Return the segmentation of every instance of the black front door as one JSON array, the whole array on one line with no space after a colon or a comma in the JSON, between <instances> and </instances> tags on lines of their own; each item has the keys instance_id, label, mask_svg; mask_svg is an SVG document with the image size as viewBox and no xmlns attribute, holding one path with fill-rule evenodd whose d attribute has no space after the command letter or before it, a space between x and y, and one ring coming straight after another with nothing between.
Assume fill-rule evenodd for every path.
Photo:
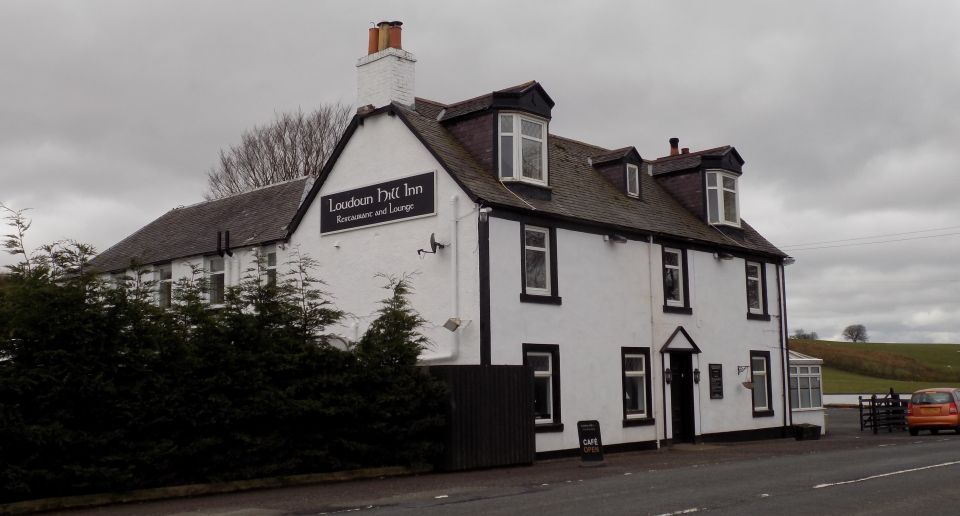
<instances>
[{"instance_id":1,"label":"black front door","mask_svg":"<svg viewBox=\"0 0 960 516\"><path fill-rule=\"evenodd\" d=\"M692 361L692 354L688 352L681 353L675 352L670 354L670 368L672 375L672 381L670 385L672 414L672 435L674 442L694 442L695 433Z\"/></svg>"}]
</instances>

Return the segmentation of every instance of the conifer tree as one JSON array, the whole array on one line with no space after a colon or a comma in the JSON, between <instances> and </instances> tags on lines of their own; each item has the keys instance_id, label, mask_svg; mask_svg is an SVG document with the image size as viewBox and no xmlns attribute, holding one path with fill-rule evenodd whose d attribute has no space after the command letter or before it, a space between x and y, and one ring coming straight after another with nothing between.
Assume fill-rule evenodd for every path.
<instances>
[{"instance_id":1,"label":"conifer tree","mask_svg":"<svg viewBox=\"0 0 960 516\"><path fill-rule=\"evenodd\" d=\"M409 276L396 277L382 276L386 281L385 289L391 294L382 301L378 314L356 347L358 365L365 374L357 390L365 394L367 425L364 429L368 436L362 442L376 444L365 450L378 456L385 462L408 463L433 459L441 450L436 433L443 426L442 405L445 389L441 382L426 374L417 367L418 356L430 343L419 331L425 320L410 305L408 298L412 291Z\"/></svg>"}]
</instances>

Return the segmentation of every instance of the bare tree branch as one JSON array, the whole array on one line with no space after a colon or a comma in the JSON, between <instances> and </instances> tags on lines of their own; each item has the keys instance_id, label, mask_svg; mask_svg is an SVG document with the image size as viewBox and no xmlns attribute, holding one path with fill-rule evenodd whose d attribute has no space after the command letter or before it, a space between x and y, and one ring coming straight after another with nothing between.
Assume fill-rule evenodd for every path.
<instances>
[{"instance_id":1,"label":"bare tree branch","mask_svg":"<svg viewBox=\"0 0 960 516\"><path fill-rule=\"evenodd\" d=\"M353 110L351 106L338 103L324 105L307 115L299 110L295 112L279 113L270 125L256 126L242 134L240 143L220 152L218 165L208 171L208 190L204 195L208 200L218 198L309 175L317 176L345 130L352 116Z\"/></svg>"}]
</instances>

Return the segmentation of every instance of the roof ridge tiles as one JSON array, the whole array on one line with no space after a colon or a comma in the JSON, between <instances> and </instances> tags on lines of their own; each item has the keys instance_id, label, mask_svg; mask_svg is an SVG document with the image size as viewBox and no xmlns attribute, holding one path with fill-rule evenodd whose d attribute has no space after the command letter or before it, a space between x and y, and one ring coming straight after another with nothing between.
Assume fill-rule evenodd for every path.
<instances>
[{"instance_id":1,"label":"roof ridge tiles","mask_svg":"<svg viewBox=\"0 0 960 516\"><path fill-rule=\"evenodd\" d=\"M278 182L266 185L236 193L213 199L209 199L188 205L181 205L171 209L170 211L180 210L199 206L220 201L237 198L237 197L268 189L277 187L298 181L303 181L309 178L309 174L301 177Z\"/></svg>"},{"instance_id":2,"label":"roof ridge tiles","mask_svg":"<svg viewBox=\"0 0 960 516\"><path fill-rule=\"evenodd\" d=\"M728 151L733 147L730 145L723 145L717 147L705 149L697 151L665 156L653 159L655 163L677 159L694 157L721 150Z\"/></svg>"}]
</instances>

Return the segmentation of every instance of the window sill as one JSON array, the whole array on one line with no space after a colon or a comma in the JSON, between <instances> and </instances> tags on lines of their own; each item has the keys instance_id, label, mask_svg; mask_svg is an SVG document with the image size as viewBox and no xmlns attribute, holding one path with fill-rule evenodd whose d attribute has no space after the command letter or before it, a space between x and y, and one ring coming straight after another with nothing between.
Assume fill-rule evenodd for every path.
<instances>
[{"instance_id":1,"label":"window sill","mask_svg":"<svg viewBox=\"0 0 960 516\"><path fill-rule=\"evenodd\" d=\"M796 412L813 412L822 411L825 409L822 407L810 407L806 408L792 408L791 411Z\"/></svg>"},{"instance_id":2,"label":"window sill","mask_svg":"<svg viewBox=\"0 0 960 516\"><path fill-rule=\"evenodd\" d=\"M558 296L546 295L537 295L522 293L520 293L520 302L545 304L558 305L562 305L562 298Z\"/></svg>"},{"instance_id":3,"label":"window sill","mask_svg":"<svg viewBox=\"0 0 960 516\"><path fill-rule=\"evenodd\" d=\"M761 314L751 313L747 312L747 320L770 321L771 319L770 314Z\"/></svg>"},{"instance_id":4,"label":"window sill","mask_svg":"<svg viewBox=\"0 0 960 516\"><path fill-rule=\"evenodd\" d=\"M760 411L755 410L754 412L753 410L753 417L757 418L760 417L772 417L775 415L773 410L758 410Z\"/></svg>"},{"instance_id":5,"label":"window sill","mask_svg":"<svg viewBox=\"0 0 960 516\"><path fill-rule=\"evenodd\" d=\"M535 425L535 433L548 433L563 432L564 428L564 423L542 423Z\"/></svg>"},{"instance_id":6,"label":"window sill","mask_svg":"<svg viewBox=\"0 0 960 516\"><path fill-rule=\"evenodd\" d=\"M741 223L735 223L724 221L719 222L709 222L710 225L715 226L721 226L733 228L738 229L742 229Z\"/></svg>"},{"instance_id":7,"label":"window sill","mask_svg":"<svg viewBox=\"0 0 960 516\"><path fill-rule=\"evenodd\" d=\"M692 308L688 307L684 307L664 305L663 310L664 313L670 313L679 314L692 315Z\"/></svg>"},{"instance_id":8,"label":"window sill","mask_svg":"<svg viewBox=\"0 0 960 516\"><path fill-rule=\"evenodd\" d=\"M643 418L623 419L623 427L651 426L655 424L655 419L647 417L648 418Z\"/></svg>"},{"instance_id":9,"label":"window sill","mask_svg":"<svg viewBox=\"0 0 960 516\"><path fill-rule=\"evenodd\" d=\"M502 183L507 184L521 184L535 187L547 190L551 190L554 189L545 182L538 182L534 180L508 177L501 177L500 179Z\"/></svg>"}]
</instances>

